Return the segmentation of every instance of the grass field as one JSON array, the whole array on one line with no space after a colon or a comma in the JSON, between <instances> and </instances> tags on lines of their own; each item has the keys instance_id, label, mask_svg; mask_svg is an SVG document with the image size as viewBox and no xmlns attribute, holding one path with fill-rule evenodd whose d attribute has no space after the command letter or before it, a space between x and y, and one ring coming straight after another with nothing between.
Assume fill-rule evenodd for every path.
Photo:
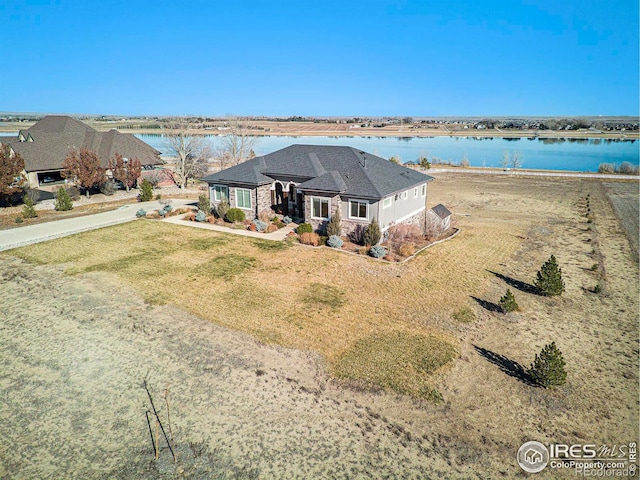
<instances>
[{"instance_id":1,"label":"grass field","mask_svg":"<svg viewBox=\"0 0 640 480\"><path fill-rule=\"evenodd\" d=\"M457 356L459 341L456 334L460 323L458 312L473 305L470 296L480 297L493 277L489 270L494 270L514 254L526 234L526 225L515 212L487 213L484 205L469 205L468 211L478 211L472 222L461 216L464 233L454 240L429 250L408 264L399 266L341 254L325 249L289 248L284 244L256 240L149 221L142 221L84 234L19 250L17 255L36 263L65 263L69 275L103 270L118 275L142 293L148 302L155 304L169 303L222 325L249 333L262 341L321 353L342 377L371 386L387 387L403 393L430 395L429 379ZM416 356L412 362L389 365L378 352L360 348L368 342L380 344L380 338L419 344L429 342L430 349L416 347L415 354L438 359L428 373L416 367L424 360ZM347 368L340 363L352 364L357 359L361 368ZM499 243L494 240L495 231L500 231ZM375 378L365 372L379 372Z\"/></svg>"},{"instance_id":2,"label":"grass field","mask_svg":"<svg viewBox=\"0 0 640 480\"><path fill-rule=\"evenodd\" d=\"M638 438L638 266L622 225L637 222L628 212L617 219L610 196L634 197L628 183L582 179L516 178L439 174L429 188L430 203L444 203L453 212L460 234L452 240L429 249L407 264L389 264L324 249L313 249L143 220L15 250L11 253L36 264L62 264L68 278L81 279L86 274L103 275L141 295L152 308L177 307L220 325L249 334L263 342L319 353L332 373L353 386L387 390L443 402L436 406L417 406L384 396L366 397L376 415L391 419L430 443L428 447L420 444L420 452L434 452L451 470L445 476L473 472L483 478L514 475L515 450L525 441L618 444ZM544 344L555 341L567 360L568 384L553 392L533 387L526 381L526 369ZM529 291L537 270L550 254L555 254L563 270L567 290L561 298L543 298ZM492 308L508 287L513 291L522 311L505 316ZM587 196L594 221L589 224L585 211ZM604 293L594 294L595 284L607 284Z\"/></svg>"},{"instance_id":3,"label":"grass field","mask_svg":"<svg viewBox=\"0 0 640 480\"><path fill-rule=\"evenodd\" d=\"M640 184L637 182L627 182L623 183L619 182L613 183L604 182L603 185L607 195L617 216L620 220L623 228L630 242L631 246L636 262L638 262L638 246L640 234L638 218L640 218L640 214L639 210L640 204L639 200L640 196Z\"/></svg>"},{"instance_id":4,"label":"grass field","mask_svg":"<svg viewBox=\"0 0 640 480\"><path fill-rule=\"evenodd\" d=\"M372 387L388 388L403 393L430 396L433 391L428 381L459 354L458 328L473 319L474 299L482 298L495 276L492 272L503 271L532 229L552 209L554 222L576 221L578 196L561 198L556 194L557 180L515 180L510 191L493 187L484 179L471 179L469 188L482 187L471 195L447 191L447 203L457 214L457 222L464 232L455 239L427 251L412 262L399 266L339 254L326 249L294 248L282 243L256 240L150 221L142 221L87 233L18 250L18 255L31 262L67 264L67 273L110 272L127 281L151 304L172 304L219 324L246 332L263 341L321 353L339 376ZM409 345L410 358L400 362L387 361L404 345ZM577 181L585 190L592 186L588 181ZM428 369L417 367L425 362L433 366ZM435 198L442 197L435 182Z\"/></svg>"}]
</instances>

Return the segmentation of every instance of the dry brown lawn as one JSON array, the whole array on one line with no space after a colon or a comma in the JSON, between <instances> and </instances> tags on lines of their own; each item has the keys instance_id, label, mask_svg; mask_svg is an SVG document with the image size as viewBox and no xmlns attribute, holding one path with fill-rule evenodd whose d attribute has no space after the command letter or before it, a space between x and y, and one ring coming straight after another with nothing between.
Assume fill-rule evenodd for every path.
<instances>
[{"instance_id":1,"label":"dry brown lawn","mask_svg":"<svg viewBox=\"0 0 640 480\"><path fill-rule=\"evenodd\" d=\"M530 438L545 442L621 443L638 439L638 270L630 245L600 182L586 179L516 178L445 174L429 185L430 203L444 203L454 214L460 234L452 240L428 249L408 264L390 264L328 250L288 246L151 221L139 221L27 247L11 252L28 261L43 264L64 264L68 275L81 275L87 272L110 272L142 294L150 304L170 304L220 325L245 332L264 342L321 353L332 370L356 361L355 379L418 395L435 387L445 401L439 406L412 406L382 397L369 399L383 416L397 419L425 438L456 474L514 477L519 471L513 460L518 447ZM527 384L524 370L544 344L555 341L567 360L568 384L554 391L545 391ZM558 258L566 283L566 293L560 298L544 298L527 291L539 267L552 253ZM384 380L377 379L371 371L389 362L389 355L399 355L391 344L414 341L408 349L425 358L430 347L439 361L422 370L410 359L393 367ZM522 311L506 316L490 310L509 287L514 293ZM582 209L588 194L596 222L588 224ZM606 295L591 291L600 280L606 282Z\"/></svg>"}]
</instances>

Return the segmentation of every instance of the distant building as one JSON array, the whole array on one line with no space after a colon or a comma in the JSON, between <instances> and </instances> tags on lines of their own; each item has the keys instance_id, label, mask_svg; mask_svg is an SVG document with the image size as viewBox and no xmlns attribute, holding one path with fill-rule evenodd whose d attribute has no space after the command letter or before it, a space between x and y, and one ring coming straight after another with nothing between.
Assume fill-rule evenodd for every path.
<instances>
[{"instance_id":1,"label":"distant building","mask_svg":"<svg viewBox=\"0 0 640 480\"><path fill-rule=\"evenodd\" d=\"M98 155L103 166L107 167L108 161L118 153L125 158L136 158L146 167L162 164L159 152L131 134L125 134L113 129L107 132L99 132L85 124L68 116L51 115L43 118L28 129L19 131L17 137L0 137L0 144L9 146L11 151L18 154L24 159L26 176L30 187L36 188L39 186L62 181L62 164L71 150L84 148L95 151Z\"/></svg>"}]
</instances>

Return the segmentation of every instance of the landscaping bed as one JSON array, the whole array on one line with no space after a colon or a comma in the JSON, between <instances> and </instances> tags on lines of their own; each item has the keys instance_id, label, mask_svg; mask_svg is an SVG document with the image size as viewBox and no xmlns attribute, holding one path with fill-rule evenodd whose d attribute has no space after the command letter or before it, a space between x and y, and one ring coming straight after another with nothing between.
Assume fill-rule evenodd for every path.
<instances>
[{"instance_id":1,"label":"landscaping bed","mask_svg":"<svg viewBox=\"0 0 640 480\"><path fill-rule=\"evenodd\" d=\"M372 244L370 239L365 239L366 233L359 237L355 235L335 235L327 236L313 232L309 224L301 224L288 237L289 241L296 242L305 245L316 247L324 246L352 254L368 256L384 261L393 262L402 262L411 258L432 244L439 243L456 235L459 230L455 228L450 228L435 235L431 234L424 234L416 225L398 225L390 228L380 236L379 242Z\"/></svg>"}]
</instances>

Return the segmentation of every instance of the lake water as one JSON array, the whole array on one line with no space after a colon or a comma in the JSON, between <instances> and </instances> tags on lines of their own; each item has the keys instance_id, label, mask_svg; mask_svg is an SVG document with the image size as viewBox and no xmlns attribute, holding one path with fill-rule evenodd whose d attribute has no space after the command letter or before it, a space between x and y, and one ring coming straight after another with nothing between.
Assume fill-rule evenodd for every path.
<instances>
[{"instance_id":1,"label":"lake water","mask_svg":"<svg viewBox=\"0 0 640 480\"><path fill-rule=\"evenodd\" d=\"M402 162L414 161L425 154L431 160L438 159L456 164L466 158L473 167L499 167L505 152L509 152L510 157L517 153L522 162L522 168L531 169L562 170L589 172L596 172L601 163L619 164L626 161L634 165L640 165L640 141L634 140L586 139L496 138L468 137L360 137L335 136L258 136L254 149L257 155L264 155L293 144L346 145L386 158L393 156L399 157ZM136 134L136 136L161 152L168 153L160 134ZM207 135L207 140L215 147L218 141L217 135Z\"/></svg>"},{"instance_id":2,"label":"lake water","mask_svg":"<svg viewBox=\"0 0 640 480\"><path fill-rule=\"evenodd\" d=\"M456 164L466 158L473 167L499 167L505 151L509 152L510 157L517 153L522 162L522 168L535 169L581 171L597 172L599 164L606 163L620 164L625 161L637 166L640 162L640 142L635 140L581 139L563 139L519 138L515 139L467 137L359 137L259 136L254 147L256 155L263 155L294 144L343 145L353 147L386 158L393 156L399 157L402 162L414 161L423 155ZM167 153L160 134L137 134L136 136L163 153ZM215 148L217 141L217 136L210 134L207 138Z\"/></svg>"}]
</instances>

